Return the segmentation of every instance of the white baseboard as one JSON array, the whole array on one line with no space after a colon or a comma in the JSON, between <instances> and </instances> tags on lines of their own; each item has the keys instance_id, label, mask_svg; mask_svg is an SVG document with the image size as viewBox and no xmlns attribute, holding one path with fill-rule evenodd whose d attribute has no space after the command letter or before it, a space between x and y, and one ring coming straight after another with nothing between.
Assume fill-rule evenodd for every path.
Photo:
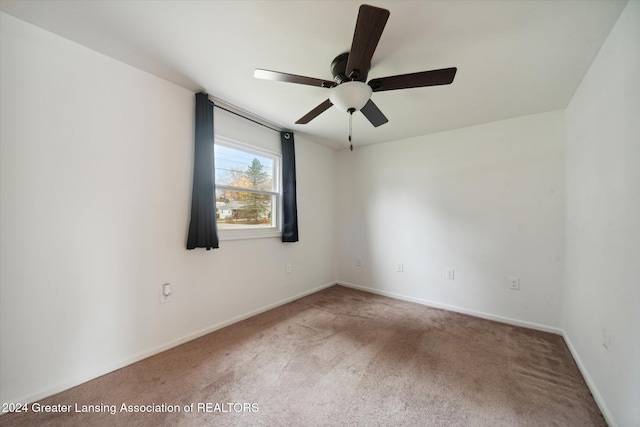
<instances>
[{"instance_id":1,"label":"white baseboard","mask_svg":"<svg viewBox=\"0 0 640 427\"><path fill-rule=\"evenodd\" d=\"M88 372L83 373L66 382L39 391L28 395L16 398L11 398L6 402L19 402L25 404L34 402L69 389L76 386L127 366L200 337L246 319L317 292L329 287L334 286L337 282L330 282L312 289L284 299L255 310L243 314L205 328L199 330L159 346L146 350L135 355L108 366Z\"/></svg>"},{"instance_id":2,"label":"white baseboard","mask_svg":"<svg viewBox=\"0 0 640 427\"><path fill-rule=\"evenodd\" d=\"M563 335L563 330L559 328L501 316L450 305L413 297L354 284L340 281L337 283L343 286L397 299L416 303L436 308L443 309L499 322L552 333L559 335Z\"/></svg>"},{"instance_id":3,"label":"white baseboard","mask_svg":"<svg viewBox=\"0 0 640 427\"><path fill-rule=\"evenodd\" d=\"M572 343L567 334L563 331L563 338L585 381L593 396L609 427L619 427L615 420L606 403L595 384L593 380Z\"/></svg>"}]
</instances>

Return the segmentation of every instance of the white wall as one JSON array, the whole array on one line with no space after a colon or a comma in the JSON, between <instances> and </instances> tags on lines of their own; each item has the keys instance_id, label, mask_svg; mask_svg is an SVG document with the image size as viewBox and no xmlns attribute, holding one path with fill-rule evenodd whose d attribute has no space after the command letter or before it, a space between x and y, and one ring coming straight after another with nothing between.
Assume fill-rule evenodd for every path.
<instances>
[{"instance_id":1,"label":"white wall","mask_svg":"<svg viewBox=\"0 0 640 427\"><path fill-rule=\"evenodd\" d=\"M339 159L339 281L380 292L487 317L558 331L561 325L561 309L563 270L564 176L564 111L555 111L357 149L353 152L341 152ZM519 276L521 291L509 290L509 276ZM455 268L455 280L445 280L444 271L448 267ZM398 262L404 263L404 273L396 272ZM354 261L362 257L362 266L358 267Z\"/></svg>"},{"instance_id":2,"label":"white wall","mask_svg":"<svg viewBox=\"0 0 640 427\"><path fill-rule=\"evenodd\" d=\"M566 336L587 379L596 389L610 424L629 427L640 425L640 85L640 2L630 0L567 108L566 219L566 279L564 303L564 327ZM602 328L610 328L610 347L607 351L602 344Z\"/></svg>"},{"instance_id":3,"label":"white wall","mask_svg":"<svg viewBox=\"0 0 640 427\"><path fill-rule=\"evenodd\" d=\"M184 250L189 214L193 148L193 93L1 13L0 18L0 402L23 401L48 395L255 312L333 282L335 278L371 290L487 317L563 332L610 424L630 427L639 424L640 378L640 187L640 91L637 78L640 73L640 2L630 2L566 111L551 112L337 153L297 135L298 195L301 242L285 245L274 239L222 242L221 250ZM268 132L216 110L216 132L234 138L260 140ZM173 283L173 302L158 304L161 283ZM612 330L609 351L601 346L603 326ZM508 290L508 276L520 276L521 291ZM454 281L444 280L444 268L455 267ZM283 271L287 261L295 266L291 276ZM404 263L404 273L395 272L398 262Z\"/></svg>"},{"instance_id":4,"label":"white wall","mask_svg":"<svg viewBox=\"0 0 640 427\"><path fill-rule=\"evenodd\" d=\"M284 244L277 239L222 241L219 251L185 250L192 176L194 97L193 93L1 13L0 133L0 257L0 402L25 401L51 394L261 309L325 285L334 281L335 207L333 191L336 171L336 153L302 138L296 138L298 176L300 243ZM216 111L218 132L224 128L242 139L238 124ZM160 285L167 282L173 283L173 302L159 305ZM246 136L255 135L255 125L245 122ZM285 263L293 263L293 274L285 275Z\"/></svg>"}]
</instances>

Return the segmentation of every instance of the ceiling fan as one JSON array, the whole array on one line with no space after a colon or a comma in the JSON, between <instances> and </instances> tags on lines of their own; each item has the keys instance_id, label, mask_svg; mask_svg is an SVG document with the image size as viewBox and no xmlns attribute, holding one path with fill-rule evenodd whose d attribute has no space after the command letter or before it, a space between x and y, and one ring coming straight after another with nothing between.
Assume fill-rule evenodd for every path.
<instances>
[{"instance_id":1,"label":"ceiling fan","mask_svg":"<svg viewBox=\"0 0 640 427\"><path fill-rule=\"evenodd\" d=\"M373 126L377 127L389 121L370 98L373 92L451 84L457 71L455 67L377 78L365 83L371 64L371 60L390 14L388 10L368 5L361 5L359 11L350 51L337 56L330 65L333 81L256 68L254 74L256 78L315 86L330 89L330 97L295 122L297 124L306 124L334 105L339 109L352 115L355 111L360 110ZM351 140L351 129L348 139Z\"/></svg>"}]
</instances>

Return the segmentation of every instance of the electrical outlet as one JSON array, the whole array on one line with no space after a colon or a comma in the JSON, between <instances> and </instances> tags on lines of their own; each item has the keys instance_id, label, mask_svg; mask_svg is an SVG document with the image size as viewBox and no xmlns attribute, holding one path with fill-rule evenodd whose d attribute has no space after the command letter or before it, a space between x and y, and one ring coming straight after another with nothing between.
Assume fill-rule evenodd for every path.
<instances>
[{"instance_id":1,"label":"electrical outlet","mask_svg":"<svg viewBox=\"0 0 640 427\"><path fill-rule=\"evenodd\" d=\"M286 268L286 272L287 274L291 274L292 272L292 265L291 263L287 263Z\"/></svg>"},{"instance_id":2,"label":"electrical outlet","mask_svg":"<svg viewBox=\"0 0 640 427\"><path fill-rule=\"evenodd\" d=\"M160 303L163 304L170 302L171 302L172 291L171 287L169 283L168 283L161 285L160 292Z\"/></svg>"},{"instance_id":3,"label":"electrical outlet","mask_svg":"<svg viewBox=\"0 0 640 427\"><path fill-rule=\"evenodd\" d=\"M454 280L455 277L454 272L454 268L447 268L445 271L445 278L449 280Z\"/></svg>"},{"instance_id":4,"label":"electrical outlet","mask_svg":"<svg viewBox=\"0 0 640 427\"><path fill-rule=\"evenodd\" d=\"M603 327L602 332L602 344L605 349L608 350L610 346L610 329L606 327Z\"/></svg>"},{"instance_id":5,"label":"electrical outlet","mask_svg":"<svg viewBox=\"0 0 640 427\"><path fill-rule=\"evenodd\" d=\"M398 263L397 266L397 272L403 272L403 263Z\"/></svg>"},{"instance_id":6,"label":"electrical outlet","mask_svg":"<svg viewBox=\"0 0 640 427\"><path fill-rule=\"evenodd\" d=\"M512 290L520 290L520 285L519 278L517 277L511 277L509 278L510 282L509 288Z\"/></svg>"}]
</instances>

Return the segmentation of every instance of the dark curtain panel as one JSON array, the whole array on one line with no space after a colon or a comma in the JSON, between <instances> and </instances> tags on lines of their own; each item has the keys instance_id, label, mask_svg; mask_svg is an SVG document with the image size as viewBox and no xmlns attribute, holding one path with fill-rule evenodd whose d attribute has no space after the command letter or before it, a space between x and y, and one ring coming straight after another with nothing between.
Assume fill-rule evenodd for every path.
<instances>
[{"instance_id":1,"label":"dark curtain panel","mask_svg":"<svg viewBox=\"0 0 640 427\"><path fill-rule=\"evenodd\" d=\"M214 104L208 98L207 93L197 93L195 107L195 140L194 167L191 214L187 243L187 249L204 248L208 250L220 247L217 233L215 199L214 132L213 114Z\"/></svg>"},{"instance_id":2,"label":"dark curtain panel","mask_svg":"<svg viewBox=\"0 0 640 427\"><path fill-rule=\"evenodd\" d=\"M283 225L282 242L298 242L298 237L297 205L296 194L296 178L295 159L294 136L292 132L281 132L282 158L283 199Z\"/></svg>"}]
</instances>

